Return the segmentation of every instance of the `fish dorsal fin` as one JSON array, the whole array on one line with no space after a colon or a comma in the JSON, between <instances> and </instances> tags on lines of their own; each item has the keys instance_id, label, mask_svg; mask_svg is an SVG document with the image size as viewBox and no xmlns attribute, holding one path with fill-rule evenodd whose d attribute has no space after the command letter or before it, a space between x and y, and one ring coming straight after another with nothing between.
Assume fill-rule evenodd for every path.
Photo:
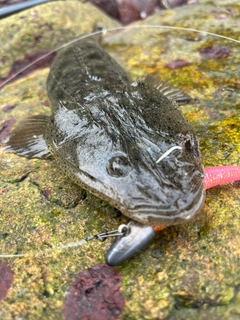
<instances>
[{"instance_id":1,"label":"fish dorsal fin","mask_svg":"<svg viewBox=\"0 0 240 320\"><path fill-rule=\"evenodd\" d=\"M43 159L50 158L51 156L43 136L46 129L46 125L48 121L49 117L41 115L33 116L26 119L20 122L19 124L4 141L3 144L4 150L7 152L11 152L23 157L32 158L39 158Z\"/></svg>"},{"instance_id":2,"label":"fish dorsal fin","mask_svg":"<svg viewBox=\"0 0 240 320\"><path fill-rule=\"evenodd\" d=\"M191 100L191 97L183 91L163 81L152 75L147 75L144 82L151 87L153 87L170 100L170 101L175 102L179 105L186 104Z\"/></svg>"}]
</instances>

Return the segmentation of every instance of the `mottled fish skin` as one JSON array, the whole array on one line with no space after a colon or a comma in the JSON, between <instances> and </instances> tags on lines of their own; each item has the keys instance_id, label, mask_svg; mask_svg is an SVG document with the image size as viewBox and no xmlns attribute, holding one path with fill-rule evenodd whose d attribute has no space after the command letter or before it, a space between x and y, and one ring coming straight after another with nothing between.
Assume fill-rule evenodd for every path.
<instances>
[{"instance_id":1,"label":"mottled fish skin","mask_svg":"<svg viewBox=\"0 0 240 320\"><path fill-rule=\"evenodd\" d=\"M60 166L71 179L97 196L104 199L117 208L125 215L143 224L170 225L189 221L202 207L205 195L203 187L203 167L197 139L189 122L181 112L177 105L159 91L154 78L148 76L144 82L133 82L123 68L101 48L91 41L79 41L62 50L54 60L48 79L47 86L52 112L44 137L50 151ZM175 150L168 156L158 163L155 163L163 153L173 146L181 146L183 150Z\"/></svg>"}]
</instances>

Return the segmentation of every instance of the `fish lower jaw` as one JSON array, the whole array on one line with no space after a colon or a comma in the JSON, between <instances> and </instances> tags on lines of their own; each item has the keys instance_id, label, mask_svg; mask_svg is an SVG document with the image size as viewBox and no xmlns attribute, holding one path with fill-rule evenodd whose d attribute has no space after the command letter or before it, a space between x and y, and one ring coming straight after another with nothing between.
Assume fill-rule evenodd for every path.
<instances>
[{"instance_id":1,"label":"fish lower jaw","mask_svg":"<svg viewBox=\"0 0 240 320\"><path fill-rule=\"evenodd\" d=\"M168 226L185 223L189 222L202 208L204 203L205 197L205 191L203 190L199 195L198 199L194 201L193 205L189 205L188 208L181 210L173 212L168 212L164 213L163 211L159 212L158 213L155 207L152 211L150 207L146 210L133 210L126 212L122 211L123 214L140 223L146 225Z\"/></svg>"}]
</instances>

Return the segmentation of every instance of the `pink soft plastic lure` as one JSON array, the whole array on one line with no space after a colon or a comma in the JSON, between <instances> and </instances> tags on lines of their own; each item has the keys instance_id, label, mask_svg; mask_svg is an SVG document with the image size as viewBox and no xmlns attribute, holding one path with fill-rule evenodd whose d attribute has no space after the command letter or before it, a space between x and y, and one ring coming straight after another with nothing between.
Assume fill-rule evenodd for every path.
<instances>
[{"instance_id":1,"label":"pink soft plastic lure","mask_svg":"<svg viewBox=\"0 0 240 320\"><path fill-rule=\"evenodd\" d=\"M235 181L240 180L240 166L220 166L216 167L209 167L204 169L205 172L204 181L203 180L205 190L214 187L218 185Z\"/></svg>"}]
</instances>

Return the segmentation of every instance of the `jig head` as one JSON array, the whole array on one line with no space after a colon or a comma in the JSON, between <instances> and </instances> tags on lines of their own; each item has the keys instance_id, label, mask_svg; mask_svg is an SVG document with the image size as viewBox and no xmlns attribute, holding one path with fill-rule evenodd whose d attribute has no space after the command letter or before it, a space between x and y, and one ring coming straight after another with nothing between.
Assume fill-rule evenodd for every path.
<instances>
[{"instance_id":1,"label":"jig head","mask_svg":"<svg viewBox=\"0 0 240 320\"><path fill-rule=\"evenodd\" d=\"M126 225L122 225L117 229L121 235L118 236L112 244L105 257L106 263L111 266L116 266L129 259L138 252L140 251L152 241L156 234L151 226L147 226L149 225L144 226L134 222L131 222Z\"/></svg>"}]
</instances>

